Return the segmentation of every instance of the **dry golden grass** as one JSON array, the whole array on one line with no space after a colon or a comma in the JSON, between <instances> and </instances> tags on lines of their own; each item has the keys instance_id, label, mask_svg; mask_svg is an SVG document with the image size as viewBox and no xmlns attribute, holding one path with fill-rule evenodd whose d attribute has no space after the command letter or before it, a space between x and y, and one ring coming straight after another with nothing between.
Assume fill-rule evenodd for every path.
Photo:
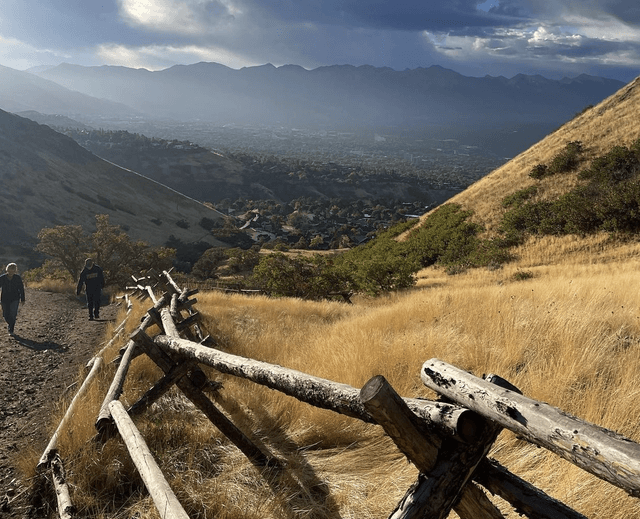
<instances>
[{"instance_id":1,"label":"dry golden grass","mask_svg":"<svg viewBox=\"0 0 640 519\"><path fill-rule=\"evenodd\" d=\"M603 239L573 241L567 238L551 244L531 243L519 262L496 271L478 270L450 277L436 269L422 271L417 289L377 299L360 299L357 305L206 293L198 294L198 309L205 317L205 325L224 350L360 387L374 375L383 374L404 397L434 397L420 382L420 366L434 356L476 374L497 373L521 388L527 395L640 441L640 390L636 382L640 366L640 295L630 287L640 286L640 271L633 244L612 244ZM190 517L245 518L284 518L379 517L389 513L416 477L416 472L378 428L297 402L289 397L242 380L209 373L224 384L216 403L257 443L287 462L286 471L261 473L175 390L164 397L136 422ZM105 369L79 414L86 418L61 439L62 454L67 464L75 502L85 517L124 518L138 513L141 518L158 517L120 440L115 437L102 447L91 442L93 423L114 368ZM490 454L517 474L589 517L620 517L640 519L640 502L540 448L532 447L505 430ZM156 367L142 357L134 361L122 400L130 405L160 376ZM534 251L538 248L557 251L546 264ZM138 305L128 327L133 328L146 308ZM532 278L516 282L518 272L531 272ZM519 517L501 502L507 518ZM562 261L568 249L576 262ZM120 345L115 345L106 357L114 357Z\"/></svg>"},{"instance_id":2,"label":"dry golden grass","mask_svg":"<svg viewBox=\"0 0 640 519\"><path fill-rule=\"evenodd\" d=\"M70 294L75 294L76 287L74 283L63 279L45 279L37 281L29 281L28 286L29 288L51 292Z\"/></svg>"}]
</instances>

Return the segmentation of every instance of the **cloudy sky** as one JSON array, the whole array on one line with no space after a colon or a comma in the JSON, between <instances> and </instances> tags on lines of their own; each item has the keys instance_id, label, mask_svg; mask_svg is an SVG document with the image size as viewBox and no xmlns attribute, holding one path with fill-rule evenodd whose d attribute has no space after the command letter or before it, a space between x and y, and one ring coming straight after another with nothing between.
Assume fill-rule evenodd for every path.
<instances>
[{"instance_id":1,"label":"cloudy sky","mask_svg":"<svg viewBox=\"0 0 640 519\"><path fill-rule=\"evenodd\" d=\"M629 81L640 74L640 2L636 0L0 0L0 64L17 69L68 62L86 65L119 65L156 70L179 64L213 61L234 68L265 64L297 64L309 69L326 65L341 64L385 66L398 70L439 65L473 76L529 74L539 73L553 79L585 73Z\"/></svg>"}]
</instances>

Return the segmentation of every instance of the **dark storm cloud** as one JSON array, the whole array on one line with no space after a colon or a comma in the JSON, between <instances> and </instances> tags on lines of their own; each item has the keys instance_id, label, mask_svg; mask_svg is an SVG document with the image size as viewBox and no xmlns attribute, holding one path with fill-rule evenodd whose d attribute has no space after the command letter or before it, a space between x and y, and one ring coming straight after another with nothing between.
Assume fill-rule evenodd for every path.
<instances>
[{"instance_id":1,"label":"dark storm cloud","mask_svg":"<svg viewBox=\"0 0 640 519\"><path fill-rule=\"evenodd\" d=\"M320 2L316 0L286 0L288 1L255 2L254 7L278 19L302 22L348 25L354 27L414 31L426 30L437 32L445 32L451 30L460 30L466 27L481 27L508 26L521 23L526 19L526 11L518 6L485 12L477 7L485 0L422 1L418 0L399 0L391 2L387 0L330 0Z\"/></svg>"}]
</instances>

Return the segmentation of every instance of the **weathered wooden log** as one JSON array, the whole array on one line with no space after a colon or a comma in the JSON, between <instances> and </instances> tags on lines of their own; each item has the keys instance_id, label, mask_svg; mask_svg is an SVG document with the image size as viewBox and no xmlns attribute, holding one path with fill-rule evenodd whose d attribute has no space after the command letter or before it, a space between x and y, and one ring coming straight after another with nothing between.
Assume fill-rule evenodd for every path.
<instances>
[{"instance_id":1,"label":"weathered wooden log","mask_svg":"<svg viewBox=\"0 0 640 519\"><path fill-rule=\"evenodd\" d=\"M178 308L178 294L173 294L171 298L170 311L171 316L175 323L180 319L180 316Z\"/></svg>"},{"instance_id":2,"label":"weathered wooden log","mask_svg":"<svg viewBox=\"0 0 640 519\"><path fill-rule=\"evenodd\" d=\"M472 444L464 444L452 438L445 438L439 451L437 459L432 470L425 474L421 473L417 481L410 489L389 517L393 519L445 519L462 494L464 488L470 480L479 462L483 459L494 442L500 430L498 426L486 427L478 441ZM470 517L485 517L480 514L482 509L474 507L474 515ZM501 517L495 507L490 515L486 517Z\"/></svg>"},{"instance_id":3,"label":"weathered wooden log","mask_svg":"<svg viewBox=\"0 0 640 519\"><path fill-rule=\"evenodd\" d=\"M153 339L159 346L168 352L181 355L211 367L222 373L246 379L284 393L316 407L330 410L371 423L376 423L366 410L359 398L359 390L351 386L313 376L291 369L222 352L190 341L159 335ZM404 399L408 406L420 418L446 435L453 436L469 441L480 436L484 425L476 414L457 406L417 399Z\"/></svg>"},{"instance_id":4,"label":"weathered wooden log","mask_svg":"<svg viewBox=\"0 0 640 519\"><path fill-rule=\"evenodd\" d=\"M172 291L179 294L180 301L184 303L188 299L200 291L197 289L190 289L190 290L186 288L182 290L179 287L175 282L171 276L169 271L163 271L163 275L170 287Z\"/></svg>"},{"instance_id":5,"label":"weathered wooden log","mask_svg":"<svg viewBox=\"0 0 640 519\"><path fill-rule=\"evenodd\" d=\"M438 457L438 452L443 440L424 426L383 376L378 375L369 380L360 391L360 397L366 409L420 472L427 474L433 469ZM463 488L460 501L454 508L461 519L503 519L502 515L490 501L485 494L472 483L468 481Z\"/></svg>"},{"instance_id":6,"label":"weathered wooden log","mask_svg":"<svg viewBox=\"0 0 640 519\"><path fill-rule=\"evenodd\" d=\"M108 391L105 397L96 422L95 427L100 434L108 434L108 430L112 425L112 419L109 404L113 401L118 399L122 392L126 376L132 359L137 346L133 340L130 340L125 353L121 360Z\"/></svg>"},{"instance_id":7,"label":"weathered wooden log","mask_svg":"<svg viewBox=\"0 0 640 519\"><path fill-rule=\"evenodd\" d=\"M203 392L200 388L193 384L189 377L182 377L175 383L188 399L205 414L215 427L233 443L257 466L276 466L280 463L269 453L265 454L229 419L215 405ZM170 373L175 366L174 362L167 353L163 351L147 336L140 332L137 337L138 342L145 350L150 358L166 373Z\"/></svg>"},{"instance_id":8,"label":"weathered wooden log","mask_svg":"<svg viewBox=\"0 0 640 519\"><path fill-rule=\"evenodd\" d=\"M76 509L72 503L64 469L62 461L59 455L57 453L51 461L52 476L57 503L58 513L61 519L72 519L76 514Z\"/></svg>"},{"instance_id":9,"label":"weathered wooden log","mask_svg":"<svg viewBox=\"0 0 640 519\"><path fill-rule=\"evenodd\" d=\"M408 407L402 398L391 386L383 376L379 375L369 380L360 391L360 399L367 411L372 417L385 431L398 447L421 472L427 472L433 468L442 442L441 438L428 429L424 425Z\"/></svg>"},{"instance_id":10,"label":"weathered wooden log","mask_svg":"<svg viewBox=\"0 0 640 519\"><path fill-rule=\"evenodd\" d=\"M163 308L160 313L161 317L162 326L166 335L177 338L180 336L179 332L168 308Z\"/></svg>"},{"instance_id":11,"label":"weathered wooden log","mask_svg":"<svg viewBox=\"0 0 640 519\"><path fill-rule=\"evenodd\" d=\"M189 316L178 322L176 322L176 326L179 331L181 331L199 323L202 316L197 312L192 312Z\"/></svg>"},{"instance_id":12,"label":"weathered wooden log","mask_svg":"<svg viewBox=\"0 0 640 519\"><path fill-rule=\"evenodd\" d=\"M466 407L512 431L528 441L548 449L586 471L626 491L633 496L640 497L640 445L614 432L586 422L549 405L496 386L437 359L431 359L423 365L421 377L424 384L449 399Z\"/></svg>"},{"instance_id":13,"label":"weathered wooden log","mask_svg":"<svg viewBox=\"0 0 640 519\"><path fill-rule=\"evenodd\" d=\"M519 514L538 519L588 519L584 516L563 503L549 496L539 489L510 472L496 461L486 458L480 463L472 478L493 494L498 496L510 503Z\"/></svg>"},{"instance_id":14,"label":"weathered wooden log","mask_svg":"<svg viewBox=\"0 0 640 519\"><path fill-rule=\"evenodd\" d=\"M56 451L58 438L74 415L79 402L89 388L92 381L100 371L102 366L102 359L99 357L95 357L91 370L78 391L72 400L69 406L41 457L37 466L37 471L42 471L48 467Z\"/></svg>"},{"instance_id":15,"label":"weathered wooden log","mask_svg":"<svg viewBox=\"0 0 640 519\"><path fill-rule=\"evenodd\" d=\"M144 287L150 298L154 304L155 306L158 302L158 299L157 299L152 287L147 285L148 286Z\"/></svg>"},{"instance_id":16,"label":"weathered wooden log","mask_svg":"<svg viewBox=\"0 0 640 519\"><path fill-rule=\"evenodd\" d=\"M114 419L116 426L145 485L162 519L190 519L177 499L174 493L161 472L142 436L137 429L120 402L114 399L109 405L109 410Z\"/></svg>"}]
</instances>

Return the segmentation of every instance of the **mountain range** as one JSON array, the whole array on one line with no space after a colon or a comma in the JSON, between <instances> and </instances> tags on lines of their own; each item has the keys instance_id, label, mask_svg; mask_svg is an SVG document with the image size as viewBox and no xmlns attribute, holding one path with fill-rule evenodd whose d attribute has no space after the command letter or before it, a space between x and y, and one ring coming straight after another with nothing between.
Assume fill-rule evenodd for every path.
<instances>
[{"instance_id":1,"label":"mountain range","mask_svg":"<svg viewBox=\"0 0 640 519\"><path fill-rule=\"evenodd\" d=\"M99 158L68 137L53 130L49 127L0 110L0 178L3 186L0 192L0 261L30 258L40 229L60 225L82 225L86 232L92 232L96 214L109 214L111 223L121 226L132 239L145 241L153 246L163 245L172 234L186 241L207 241L213 245L221 245L198 223L223 218L220 213L155 181Z\"/></svg>"},{"instance_id":2,"label":"mountain range","mask_svg":"<svg viewBox=\"0 0 640 519\"><path fill-rule=\"evenodd\" d=\"M481 128L530 123L541 123L556 127L588 105L597 103L623 86L619 81L586 75L558 80L520 74L510 79L503 77L468 77L438 66L400 71L369 66L336 65L307 70L294 64L277 67L270 64L236 70L216 63L203 62L190 65L179 65L159 71L112 66L90 67L66 64L46 69L34 69L33 74L21 73L21 84L38 76L72 92L95 98L103 105L108 102L129 108L131 113L156 118L170 118L178 121L199 120L220 124L237 123L300 126L342 127L401 126L431 127L462 125ZM82 111L79 105L64 110L30 106L24 100L21 109L68 115ZM6 67L0 73L6 90L14 79L8 80ZM112 110L103 112L112 116L121 112ZM5 103L10 97L5 93L0 101ZM100 109L100 103L90 109ZM45 88L54 88L50 82Z\"/></svg>"}]
</instances>

